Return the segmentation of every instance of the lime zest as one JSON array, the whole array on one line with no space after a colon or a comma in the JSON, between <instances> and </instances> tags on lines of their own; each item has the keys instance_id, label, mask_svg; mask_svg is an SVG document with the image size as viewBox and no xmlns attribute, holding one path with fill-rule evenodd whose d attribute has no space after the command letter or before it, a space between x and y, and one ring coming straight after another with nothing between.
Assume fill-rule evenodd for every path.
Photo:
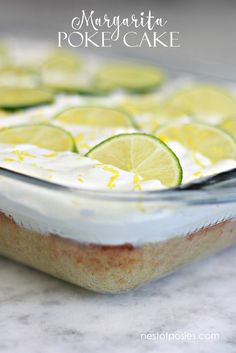
<instances>
[{"instance_id":1,"label":"lime zest","mask_svg":"<svg viewBox=\"0 0 236 353\"><path fill-rule=\"evenodd\" d=\"M158 129L155 134L158 137L163 141L168 144L168 142L174 141L178 142L184 146L189 150L194 151L200 153L205 156L209 159L214 163L220 160L227 159L236 159L236 143L232 136L223 130L218 127L213 126L201 123L192 122L190 123L177 123L169 124Z\"/></svg>"}]
</instances>

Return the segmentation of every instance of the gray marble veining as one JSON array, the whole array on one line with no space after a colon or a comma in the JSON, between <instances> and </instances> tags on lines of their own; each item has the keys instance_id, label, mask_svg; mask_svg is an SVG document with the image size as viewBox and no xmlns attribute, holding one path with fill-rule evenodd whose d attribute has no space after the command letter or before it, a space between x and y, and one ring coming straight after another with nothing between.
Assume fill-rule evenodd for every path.
<instances>
[{"instance_id":1,"label":"gray marble veining","mask_svg":"<svg viewBox=\"0 0 236 353\"><path fill-rule=\"evenodd\" d=\"M164 353L210 353L231 353L236 352L236 280L235 276L236 260L236 249L232 249L184 269L164 279L129 293L120 295L101 295L89 292L58 280L0 257L0 353L72 353L76 352L90 353L94 352L129 353L157 352ZM165 334L170 335L176 333L189 334L192 338L178 339L178 335L168 340L163 338ZM163 334L157 339L140 339L147 333Z\"/></svg>"}]
</instances>

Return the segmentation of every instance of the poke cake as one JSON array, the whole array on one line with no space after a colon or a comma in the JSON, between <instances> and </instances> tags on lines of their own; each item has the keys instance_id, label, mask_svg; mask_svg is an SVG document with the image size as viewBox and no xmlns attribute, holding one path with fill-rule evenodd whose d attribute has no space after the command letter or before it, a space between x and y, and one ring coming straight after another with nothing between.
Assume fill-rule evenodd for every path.
<instances>
[{"instance_id":1,"label":"poke cake","mask_svg":"<svg viewBox=\"0 0 236 353\"><path fill-rule=\"evenodd\" d=\"M66 49L58 49L47 43L27 43L20 46L12 39L1 44L0 59L0 254L93 291L116 293L128 290L165 275L186 264L236 243L236 92L233 84L218 83L182 73L173 78L164 68L133 61L109 59L85 55Z\"/></svg>"}]
</instances>

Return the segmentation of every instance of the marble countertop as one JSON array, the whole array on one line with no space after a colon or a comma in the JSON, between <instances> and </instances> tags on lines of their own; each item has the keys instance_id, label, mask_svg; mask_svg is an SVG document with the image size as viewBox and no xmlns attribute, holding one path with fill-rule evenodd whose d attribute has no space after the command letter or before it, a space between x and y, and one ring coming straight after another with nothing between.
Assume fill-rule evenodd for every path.
<instances>
[{"instance_id":1,"label":"marble countertop","mask_svg":"<svg viewBox=\"0 0 236 353\"><path fill-rule=\"evenodd\" d=\"M94 352L127 353L157 352L162 353L210 353L234 353L236 348L236 282L235 274L236 262L236 249L234 248L184 269L175 274L127 294L117 295L101 295L89 292L58 280L0 257L0 353L72 353L77 352L90 353Z\"/></svg>"}]
</instances>

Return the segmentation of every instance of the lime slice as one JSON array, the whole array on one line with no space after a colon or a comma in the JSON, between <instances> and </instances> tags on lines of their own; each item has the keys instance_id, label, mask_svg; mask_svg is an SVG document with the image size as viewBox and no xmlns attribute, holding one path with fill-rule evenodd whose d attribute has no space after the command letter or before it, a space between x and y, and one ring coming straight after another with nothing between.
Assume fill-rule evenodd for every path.
<instances>
[{"instance_id":1,"label":"lime slice","mask_svg":"<svg viewBox=\"0 0 236 353\"><path fill-rule=\"evenodd\" d=\"M208 158L213 162L225 159L236 159L236 144L233 138L229 134L218 128L199 123L178 123L176 124L171 124L163 127L156 131L156 136L160 139L167 144L172 141L176 141L180 143L184 146L191 151L200 153Z\"/></svg>"},{"instance_id":2,"label":"lime slice","mask_svg":"<svg viewBox=\"0 0 236 353\"><path fill-rule=\"evenodd\" d=\"M0 108L9 109L19 109L31 107L49 103L53 102L54 97L50 92L45 90L39 89L24 88L2 87L0 90Z\"/></svg>"},{"instance_id":3,"label":"lime slice","mask_svg":"<svg viewBox=\"0 0 236 353\"><path fill-rule=\"evenodd\" d=\"M100 107L75 107L64 111L56 116L57 121L64 123L70 124L74 124L90 126L109 127L136 127L136 124L133 118L121 111L113 109Z\"/></svg>"},{"instance_id":4,"label":"lime slice","mask_svg":"<svg viewBox=\"0 0 236 353\"><path fill-rule=\"evenodd\" d=\"M189 119L192 119L186 111L183 110L185 109L176 108L168 104L164 103L162 103L159 108L159 110L156 116L156 117L161 124L165 123L177 121L182 118L188 116Z\"/></svg>"},{"instance_id":5,"label":"lime slice","mask_svg":"<svg viewBox=\"0 0 236 353\"><path fill-rule=\"evenodd\" d=\"M137 123L139 127L140 130L146 133L148 133L152 134L152 132L157 130L161 125L161 124L158 120L151 117L144 117L140 116L142 117L136 117Z\"/></svg>"},{"instance_id":6,"label":"lime slice","mask_svg":"<svg viewBox=\"0 0 236 353\"><path fill-rule=\"evenodd\" d=\"M60 78L60 76L57 76L57 79L51 80L45 80L44 78L44 86L55 92L62 92L66 94L71 94L92 95L103 95L107 93L108 92L97 87L96 86L94 82L87 79L85 83L83 79L83 81L78 77L73 76L72 78L70 74Z\"/></svg>"},{"instance_id":7,"label":"lime slice","mask_svg":"<svg viewBox=\"0 0 236 353\"><path fill-rule=\"evenodd\" d=\"M167 104L174 109L182 110L200 120L204 122L210 122L215 119L219 118L223 116L227 116L232 115L236 113L236 101L232 95L226 90L220 87L208 85L199 85L201 84L180 90L167 100Z\"/></svg>"},{"instance_id":8,"label":"lime slice","mask_svg":"<svg viewBox=\"0 0 236 353\"><path fill-rule=\"evenodd\" d=\"M88 152L86 156L95 159L104 164L109 164L124 170L132 172L139 176L144 180L159 180L164 185L168 187L173 187L180 184L182 180L182 169L178 159L171 149L157 138L151 135L140 133L135 133L131 134L122 134L114 136L104 141L97 145Z\"/></svg>"},{"instance_id":9,"label":"lime slice","mask_svg":"<svg viewBox=\"0 0 236 353\"><path fill-rule=\"evenodd\" d=\"M42 79L43 85L53 91L58 92L76 92L75 86L80 86L78 77L80 73L81 69L81 61L79 57L74 53L68 50L59 49L52 52L44 63L41 69Z\"/></svg>"},{"instance_id":10,"label":"lime slice","mask_svg":"<svg viewBox=\"0 0 236 353\"><path fill-rule=\"evenodd\" d=\"M220 122L219 127L225 130L229 133L236 139L236 118L234 117L228 117L224 119L223 119L221 123Z\"/></svg>"},{"instance_id":11,"label":"lime slice","mask_svg":"<svg viewBox=\"0 0 236 353\"><path fill-rule=\"evenodd\" d=\"M19 125L11 128L7 128L0 131L0 143L11 144L31 144L43 148L59 152L66 151L71 151L76 152L76 146L73 138L70 133L61 128L55 126L44 124L35 124L33 125Z\"/></svg>"},{"instance_id":12,"label":"lime slice","mask_svg":"<svg viewBox=\"0 0 236 353\"><path fill-rule=\"evenodd\" d=\"M46 59L43 65L42 70L45 71L64 71L70 73L70 72L74 72L80 69L81 65L81 59L75 53L68 50L61 49L57 49L50 53L49 57Z\"/></svg>"},{"instance_id":13,"label":"lime slice","mask_svg":"<svg viewBox=\"0 0 236 353\"><path fill-rule=\"evenodd\" d=\"M0 69L0 86L9 87L34 87L39 84L39 77L36 72L36 71L31 68L22 66L6 66Z\"/></svg>"},{"instance_id":14,"label":"lime slice","mask_svg":"<svg viewBox=\"0 0 236 353\"><path fill-rule=\"evenodd\" d=\"M9 57L8 49L6 43L0 40L0 66L2 66L6 65L7 62L9 59L8 55Z\"/></svg>"},{"instance_id":15,"label":"lime slice","mask_svg":"<svg viewBox=\"0 0 236 353\"><path fill-rule=\"evenodd\" d=\"M139 115L149 113L156 114L159 112L161 103L159 98L152 94L144 94L140 95L134 95L126 97L121 103L121 108L122 108L131 114Z\"/></svg>"},{"instance_id":16,"label":"lime slice","mask_svg":"<svg viewBox=\"0 0 236 353\"><path fill-rule=\"evenodd\" d=\"M8 111L3 111L5 110L0 109L0 118L4 118L10 114Z\"/></svg>"},{"instance_id":17,"label":"lime slice","mask_svg":"<svg viewBox=\"0 0 236 353\"><path fill-rule=\"evenodd\" d=\"M63 50L58 50L53 53L44 64L42 68L42 79L44 86L55 92L62 92L67 94L80 93L78 94L92 95L98 93L98 89L94 85L94 79L89 72L86 71L86 66L81 71L81 59L77 55L72 52Z\"/></svg>"},{"instance_id":18,"label":"lime slice","mask_svg":"<svg viewBox=\"0 0 236 353\"><path fill-rule=\"evenodd\" d=\"M144 131L151 133L154 131L164 123L175 119L179 119L187 115L184 112L165 105L156 94L144 94L142 95L133 95L124 99L124 100L120 105L121 108L134 115L140 128Z\"/></svg>"},{"instance_id":19,"label":"lime slice","mask_svg":"<svg viewBox=\"0 0 236 353\"><path fill-rule=\"evenodd\" d=\"M117 89L121 88L135 92L145 92L155 88L159 86L164 80L164 73L159 69L155 67L133 64L122 63L120 64L115 64L107 65L103 67L97 72L96 77L98 85L103 88L110 89Z\"/></svg>"}]
</instances>

